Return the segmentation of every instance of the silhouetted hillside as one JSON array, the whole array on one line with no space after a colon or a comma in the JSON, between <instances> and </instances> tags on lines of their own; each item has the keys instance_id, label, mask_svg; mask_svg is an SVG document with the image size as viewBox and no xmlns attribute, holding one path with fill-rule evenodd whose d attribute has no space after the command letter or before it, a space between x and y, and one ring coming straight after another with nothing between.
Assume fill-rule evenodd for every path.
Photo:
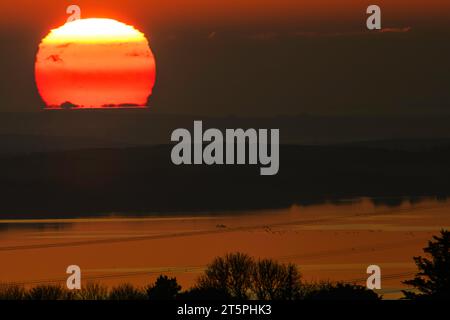
<instances>
[{"instance_id":1,"label":"silhouetted hillside","mask_svg":"<svg viewBox=\"0 0 450 320\"><path fill-rule=\"evenodd\" d=\"M65 110L28 113L0 113L0 155L9 152L28 152L96 148L115 148L128 146L170 144L170 135L176 128L186 128L192 132L194 120L202 120L204 129L215 128L223 130L227 128L255 128L280 129L280 140L282 144L322 145L365 141L408 140L414 141L423 140L427 143L431 140L450 139L450 116L443 115L433 116L318 116L310 115L259 117L225 116L218 117L191 115L177 115L163 114L151 108L138 110Z\"/></svg>"},{"instance_id":2,"label":"silhouetted hillside","mask_svg":"<svg viewBox=\"0 0 450 320\"><path fill-rule=\"evenodd\" d=\"M76 216L117 212L124 213L150 213L252 209L285 207L297 203L310 203L328 200L366 196L382 197L397 196L411 197L430 196L446 197L450 192L450 148L445 146L422 149L411 151L359 146L280 146L280 170L277 176L259 176L259 166L205 166L176 166L171 163L170 157L171 145L159 146L116 149L99 149L30 154L0 158L0 188L1 194L0 211L2 217Z\"/></svg>"}]
</instances>

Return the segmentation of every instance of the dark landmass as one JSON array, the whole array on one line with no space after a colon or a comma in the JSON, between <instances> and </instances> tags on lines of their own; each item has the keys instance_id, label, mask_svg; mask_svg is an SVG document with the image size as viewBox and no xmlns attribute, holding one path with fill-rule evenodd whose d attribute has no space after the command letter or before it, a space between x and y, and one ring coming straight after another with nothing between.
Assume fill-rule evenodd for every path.
<instances>
[{"instance_id":1,"label":"dark landmass","mask_svg":"<svg viewBox=\"0 0 450 320\"><path fill-rule=\"evenodd\" d=\"M294 204L306 204L362 197L374 197L383 203L393 205L400 204L402 197L415 200L426 195L445 199L450 193L450 141L443 140L435 142L392 141L321 146L306 146L282 145L280 149L280 170L277 176L259 176L259 165L210 166L202 165L174 166L170 160L171 145L164 145L141 147L103 148L6 155L0 156L0 195L0 218L23 218L66 217L100 215L115 213L130 214L153 214L277 208L290 206Z\"/></svg>"},{"instance_id":2,"label":"dark landmass","mask_svg":"<svg viewBox=\"0 0 450 320\"><path fill-rule=\"evenodd\" d=\"M176 128L186 128L192 132L194 120L203 120L203 128L217 128L221 130L228 128L253 128L280 129L280 140L282 144L307 145L325 145L342 143L376 141L392 141L411 140L414 146L417 142L425 146L436 141L450 139L450 115L423 116L326 116L308 115L261 117L245 117L232 115L217 117L197 115L185 115L163 114L150 104L150 108L135 109L95 110L86 109L58 110L49 110L31 113L0 113L0 153L28 152L22 145L29 142L22 137L26 136L38 142L31 151L36 152L41 147L41 151L95 148L120 148L126 146L140 146L157 145L170 143L170 135ZM54 138L62 141L58 145L54 145ZM63 139L67 139L67 144L63 144ZM19 135L19 142L14 138Z\"/></svg>"}]
</instances>

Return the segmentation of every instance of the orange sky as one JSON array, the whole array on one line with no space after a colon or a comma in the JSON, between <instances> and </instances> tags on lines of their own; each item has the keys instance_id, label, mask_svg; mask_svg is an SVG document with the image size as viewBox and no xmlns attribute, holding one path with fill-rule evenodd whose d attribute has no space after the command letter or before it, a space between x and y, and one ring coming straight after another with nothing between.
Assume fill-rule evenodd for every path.
<instances>
[{"instance_id":1,"label":"orange sky","mask_svg":"<svg viewBox=\"0 0 450 320\"><path fill-rule=\"evenodd\" d=\"M208 0L131 0L127 1L119 0L79 0L75 1L51 0L34 1L30 0L17 0L12 2L1 1L0 8L2 15L2 23L8 23L9 25L30 26L34 24L51 26L60 25L65 19L65 8L70 4L76 3L82 7L82 17L108 17L139 25L139 23L161 23L174 24L185 19L195 21L205 20L211 23L217 23L222 17L227 21L246 21L263 17L286 17L291 16L301 20L318 20L323 22L338 19L359 21L361 15L368 4L379 4L383 10L384 17L392 21L399 20L429 20L436 21L448 19L450 8L450 2L446 0L379 0L375 1L363 0L219 0L212 1Z\"/></svg>"},{"instance_id":2,"label":"orange sky","mask_svg":"<svg viewBox=\"0 0 450 320\"><path fill-rule=\"evenodd\" d=\"M3 109L26 109L42 103L36 90L32 66L38 45L51 29L61 26L67 18L65 11L68 5L75 3L81 6L83 18L96 17L109 17L133 26L145 33L158 62L158 78L151 105L164 112L213 113L266 113L272 116L274 105L282 113L382 113L439 112L447 104L449 79L447 73L450 30L450 1L446 0L341 0L128 0L40 0L0 1L0 35L3 39L2 51L11 58L2 61L2 68L16 77L16 81L3 82L0 87L6 94ZM365 25L367 4L378 3L382 9L382 27L394 30L410 30L412 32L388 33L368 39ZM307 34L332 35L353 35L348 37L304 39ZM379 93L367 101L375 85ZM350 69L342 60L354 62ZM278 63L268 65L266 61L275 59ZM273 41L259 41L270 38L274 34ZM266 77L278 81L265 81ZM372 76L366 77L369 68ZM209 41L211 34L216 41ZM228 94L222 93L225 86ZM241 76L236 82L236 74Z\"/></svg>"}]
</instances>

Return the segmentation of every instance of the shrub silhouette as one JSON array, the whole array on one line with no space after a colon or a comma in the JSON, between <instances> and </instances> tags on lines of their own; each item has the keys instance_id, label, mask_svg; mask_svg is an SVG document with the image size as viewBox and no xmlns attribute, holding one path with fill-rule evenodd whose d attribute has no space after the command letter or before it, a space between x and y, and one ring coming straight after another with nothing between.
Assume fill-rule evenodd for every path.
<instances>
[{"instance_id":1,"label":"shrub silhouette","mask_svg":"<svg viewBox=\"0 0 450 320\"><path fill-rule=\"evenodd\" d=\"M81 290L77 290L77 291L75 295L75 299L80 300L107 300L108 298L108 288L105 286L95 283L90 282L83 286Z\"/></svg>"},{"instance_id":2,"label":"shrub silhouette","mask_svg":"<svg viewBox=\"0 0 450 320\"><path fill-rule=\"evenodd\" d=\"M178 294L177 298L181 300L199 300L210 301L227 300L231 300L232 298L227 290L218 288L193 286L194 287L184 292Z\"/></svg>"},{"instance_id":3,"label":"shrub silhouette","mask_svg":"<svg viewBox=\"0 0 450 320\"><path fill-rule=\"evenodd\" d=\"M298 298L301 290L301 277L297 267L292 264L282 264L270 259L264 259L258 261L253 269L252 288L256 296L260 300L293 300Z\"/></svg>"},{"instance_id":4,"label":"shrub silhouette","mask_svg":"<svg viewBox=\"0 0 450 320\"><path fill-rule=\"evenodd\" d=\"M21 300L25 298L26 292L24 286L13 284L4 283L0 283L0 300Z\"/></svg>"},{"instance_id":5,"label":"shrub silhouette","mask_svg":"<svg viewBox=\"0 0 450 320\"><path fill-rule=\"evenodd\" d=\"M109 295L109 299L112 300L141 300L146 299L146 296L144 292L136 288L132 285L128 283L124 283L126 284L121 284L115 287L113 287Z\"/></svg>"},{"instance_id":6,"label":"shrub silhouette","mask_svg":"<svg viewBox=\"0 0 450 320\"><path fill-rule=\"evenodd\" d=\"M339 282L334 283L330 282L322 282L324 283L310 285L303 293L303 299L308 300L350 300L354 301L361 300L380 300L382 296L380 296L373 291L368 289L364 286Z\"/></svg>"},{"instance_id":7,"label":"shrub silhouette","mask_svg":"<svg viewBox=\"0 0 450 320\"><path fill-rule=\"evenodd\" d=\"M198 280L197 288L204 290L216 290L226 292L231 297L237 299L248 299L252 284L252 276L255 263L253 259L248 255L239 252L237 253L227 254L223 257L216 257L213 261L207 268L202 276Z\"/></svg>"},{"instance_id":8,"label":"shrub silhouette","mask_svg":"<svg viewBox=\"0 0 450 320\"><path fill-rule=\"evenodd\" d=\"M68 101L67 101L63 103L59 106L63 109L70 109L77 108L78 106Z\"/></svg>"},{"instance_id":9,"label":"shrub silhouette","mask_svg":"<svg viewBox=\"0 0 450 320\"><path fill-rule=\"evenodd\" d=\"M155 283L147 288L146 291L148 298L152 300L171 300L175 299L181 290L181 286L177 282L176 278L169 278L164 275L160 275L157 279Z\"/></svg>"},{"instance_id":10,"label":"shrub silhouette","mask_svg":"<svg viewBox=\"0 0 450 320\"><path fill-rule=\"evenodd\" d=\"M450 299L450 231L441 229L440 236L435 236L428 242L428 246L422 250L432 258L430 259L419 256L413 258L419 271L413 279L402 282L415 288L419 293L403 291L405 298L410 299L428 299L432 298L437 299Z\"/></svg>"},{"instance_id":11,"label":"shrub silhouette","mask_svg":"<svg viewBox=\"0 0 450 320\"><path fill-rule=\"evenodd\" d=\"M26 295L26 299L31 300L70 300L74 298L74 292L69 291L61 285L49 285L39 285L30 289Z\"/></svg>"}]
</instances>

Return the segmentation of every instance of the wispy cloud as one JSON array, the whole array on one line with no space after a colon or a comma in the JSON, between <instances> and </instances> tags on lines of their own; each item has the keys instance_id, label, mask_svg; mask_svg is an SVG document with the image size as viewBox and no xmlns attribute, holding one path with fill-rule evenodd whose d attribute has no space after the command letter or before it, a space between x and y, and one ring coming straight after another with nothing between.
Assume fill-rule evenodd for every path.
<instances>
[{"instance_id":1,"label":"wispy cloud","mask_svg":"<svg viewBox=\"0 0 450 320\"><path fill-rule=\"evenodd\" d=\"M253 39L262 40L266 40L275 38L279 36L279 34L275 32L266 32L262 33L259 33L248 36Z\"/></svg>"},{"instance_id":2,"label":"wispy cloud","mask_svg":"<svg viewBox=\"0 0 450 320\"><path fill-rule=\"evenodd\" d=\"M413 29L410 27L404 27L402 28L383 28L383 29L379 31L383 33L386 32L403 33L411 31Z\"/></svg>"},{"instance_id":3,"label":"wispy cloud","mask_svg":"<svg viewBox=\"0 0 450 320\"><path fill-rule=\"evenodd\" d=\"M248 36L249 38L259 40L269 40L280 37L340 37L353 36L370 35L374 35L384 33L405 33L409 32L413 29L409 27L390 27L372 31L368 30L358 31L332 32L301 31L297 31L289 33L266 32L253 34Z\"/></svg>"},{"instance_id":4,"label":"wispy cloud","mask_svg":"<svg viewBox=\"0 0 450 320\"><path fill-rule=\"evenodd\" d=\"M413 28L409 26L407 27L392 27L384 28L380 30L376 30L370 31L371 30L358 31L336 32L321 32L299 31L294 33L293 36L306 37L335 37L352 36L367 35L371 35L383 33L403 33L410 32Z\"/></svg>"},{"instance_id":5,"label":"wispy cloud","mask_svg":"<svg viewBox=\"0 0 450 320\"><path fill-rule=\"evenodd\" d=\"M48 60L49 60L53 62L63 62L63 61L59 55L55 54L49 56L45 59Z\"/></svg>"},{"instance_id":6,"label":"wispy cloud","mask_svg":"<svg viewBox=\"0 0 450 320\"><path fill-rule=\"evenodd\" d=\"M217 34L214 30L213 32L212 32L208 35L208 39L211 40L215 38Z\"/></svg>"}]
</instances>

